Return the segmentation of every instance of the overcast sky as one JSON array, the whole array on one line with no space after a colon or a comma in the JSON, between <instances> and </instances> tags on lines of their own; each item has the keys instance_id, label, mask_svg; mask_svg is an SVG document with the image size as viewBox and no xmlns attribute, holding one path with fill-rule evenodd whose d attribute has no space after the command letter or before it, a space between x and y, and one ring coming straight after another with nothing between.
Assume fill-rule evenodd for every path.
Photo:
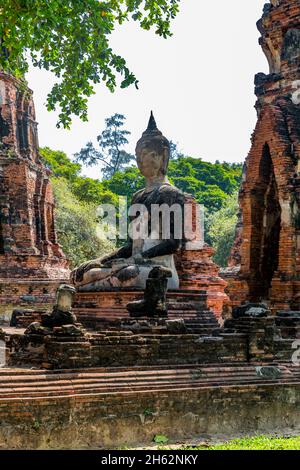
<instances>
[{"instance_id":1,"label":"overcast sky","mask_svg":"<svg viewBox=\"0 0 300 470\"><path fill-rule=\"evenodd\" d=\"M129 23L116 30L111 37L111 43L115 50L123 56L139 80L139 91L132 87L126 90L119 90L112 94L102 86L97 87L97 92L89 102L89 123L84 123L76 118L70 131L56 128L57 114L47 112L45 105L46 97L53 83L52 75L35 69L28 74L29 85L34 90L40 145L62 150L71 156L103 130L105 118L117 112L127 116L126 128L132 132L128 150L134 153L135 144L147 125L150 109L154 111L158 126L165 136L177 143L185 154L212 161L242 162L245 158L250 148L250 138L256 122L254 86L253 82L255 73L268 71L267 62L258 43L259 34L256 28L256 21L260 18L265 0L182 0L180 13L173 24L173 37L166 40L158 37L153 33L140 30L135 23ZM89 176L100 177L98 168L83 171Z\"/></svg>"}]
</instances>

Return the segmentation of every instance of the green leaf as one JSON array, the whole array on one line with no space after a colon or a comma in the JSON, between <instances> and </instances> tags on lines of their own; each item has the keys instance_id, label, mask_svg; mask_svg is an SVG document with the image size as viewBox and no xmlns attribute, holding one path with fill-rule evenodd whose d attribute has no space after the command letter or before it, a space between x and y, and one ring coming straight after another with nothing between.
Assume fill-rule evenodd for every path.
<instances>
[{"instance_id":1,"label":"green leaf","mask_svg":"<svg viewBox=\"0 0 300 470\"><path fill-rule=\"evenodd\" d=\"M153 439L153 443L154 442L158 444L164 444L168 442L169 441L168 437L167 437L164 435L155 435Z\"/></svg>"}]
</instances>

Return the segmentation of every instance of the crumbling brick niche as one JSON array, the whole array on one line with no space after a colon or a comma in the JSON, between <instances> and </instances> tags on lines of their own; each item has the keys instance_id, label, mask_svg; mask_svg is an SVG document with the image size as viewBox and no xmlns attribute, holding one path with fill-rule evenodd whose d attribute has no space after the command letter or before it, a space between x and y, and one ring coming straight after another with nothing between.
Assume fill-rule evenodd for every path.
<instances>
[{"instance_id":1,"label":"crumbling brick niche","mask_svg":"<svg viewBox=\"0 0 300 470\"><path fill-rule=\"evenodd\" d=\"M268 299L273 277L278 268L279 258L279 245L281 226L281 209L279 200L279 196L270 149L267 143L263 147L261 160L259 166L259 180L251 193L251 234L250 257L250 269L253 273L253 284L250 285L250 295L253 300Z\"/></svg>"}]
</instances>

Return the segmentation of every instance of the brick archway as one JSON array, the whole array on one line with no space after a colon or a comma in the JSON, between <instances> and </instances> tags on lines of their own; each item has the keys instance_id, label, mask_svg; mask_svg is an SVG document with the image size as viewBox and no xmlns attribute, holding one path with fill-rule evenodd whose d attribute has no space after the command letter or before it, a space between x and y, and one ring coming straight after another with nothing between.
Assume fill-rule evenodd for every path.
<instances>
[{"instance_id":1,"label":"brick archway","mask_svg":"<svg viewBox=\"0 0 300 470\"><path fill-rule=\"evenodd\" d=\"M274 168L269 145L266 142L262 149L261 159L259 163L259 183L254 187L250 197L251 203L251 227L250 262L251 282L249 288L249 296L252 301L256 301L265 300L269 298L270 291L273 277L278 268L279 258L279 246L281 226L281 209Z\"/></svg>"}]
</instances>

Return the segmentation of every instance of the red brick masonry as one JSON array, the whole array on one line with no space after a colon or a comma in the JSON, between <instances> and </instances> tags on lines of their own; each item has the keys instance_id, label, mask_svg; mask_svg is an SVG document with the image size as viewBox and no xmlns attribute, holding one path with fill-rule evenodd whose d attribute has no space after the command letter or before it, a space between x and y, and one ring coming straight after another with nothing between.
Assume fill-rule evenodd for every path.
<instances>
[{"instance_id":1,"label":"red brick masonry","mask_svg":"<svg viewBox=\"0 0 300 470\"><path fill-rule=\"evenodd\" d=\"M11 297L12 290L16 288L12 280L24 280L25 284L30 280L43 280L39 295L44 294L45 280L62 280L68 278L68 263L57 241L54 218L54 200L49 176L49 172L41 161L38 151L38 138L33 99L31 91L23 84L10 75L0 72L0 297L0 303L4 303L6 296ZM6 287L8 280L11 287ZM28 291L20 294L30 294Z\"/></svg>"},{"instance_id":2,"label":"red brick masonry","mask_svg":"<svg viewBox=\"0 0 300 470\"><path fill-rule=\"evenodd\" d=\"M300 196L299 160L300 156L300 90L300 39L300 5L298 0L281 0L265 6L263 17L258 23L258 28L261 34L260 43L271 67L269 75L259 74L255 78L258 120L252 139L252 146L244 167L243 183L240 192L241 219L237 229L237 235L230 262L232 272L227 272L225 277L229 284L229 293L234 305L244 300L256 301L269 300L274 309L279 308L296 309L300 308Z\"/></svg>"}]
</instances>

